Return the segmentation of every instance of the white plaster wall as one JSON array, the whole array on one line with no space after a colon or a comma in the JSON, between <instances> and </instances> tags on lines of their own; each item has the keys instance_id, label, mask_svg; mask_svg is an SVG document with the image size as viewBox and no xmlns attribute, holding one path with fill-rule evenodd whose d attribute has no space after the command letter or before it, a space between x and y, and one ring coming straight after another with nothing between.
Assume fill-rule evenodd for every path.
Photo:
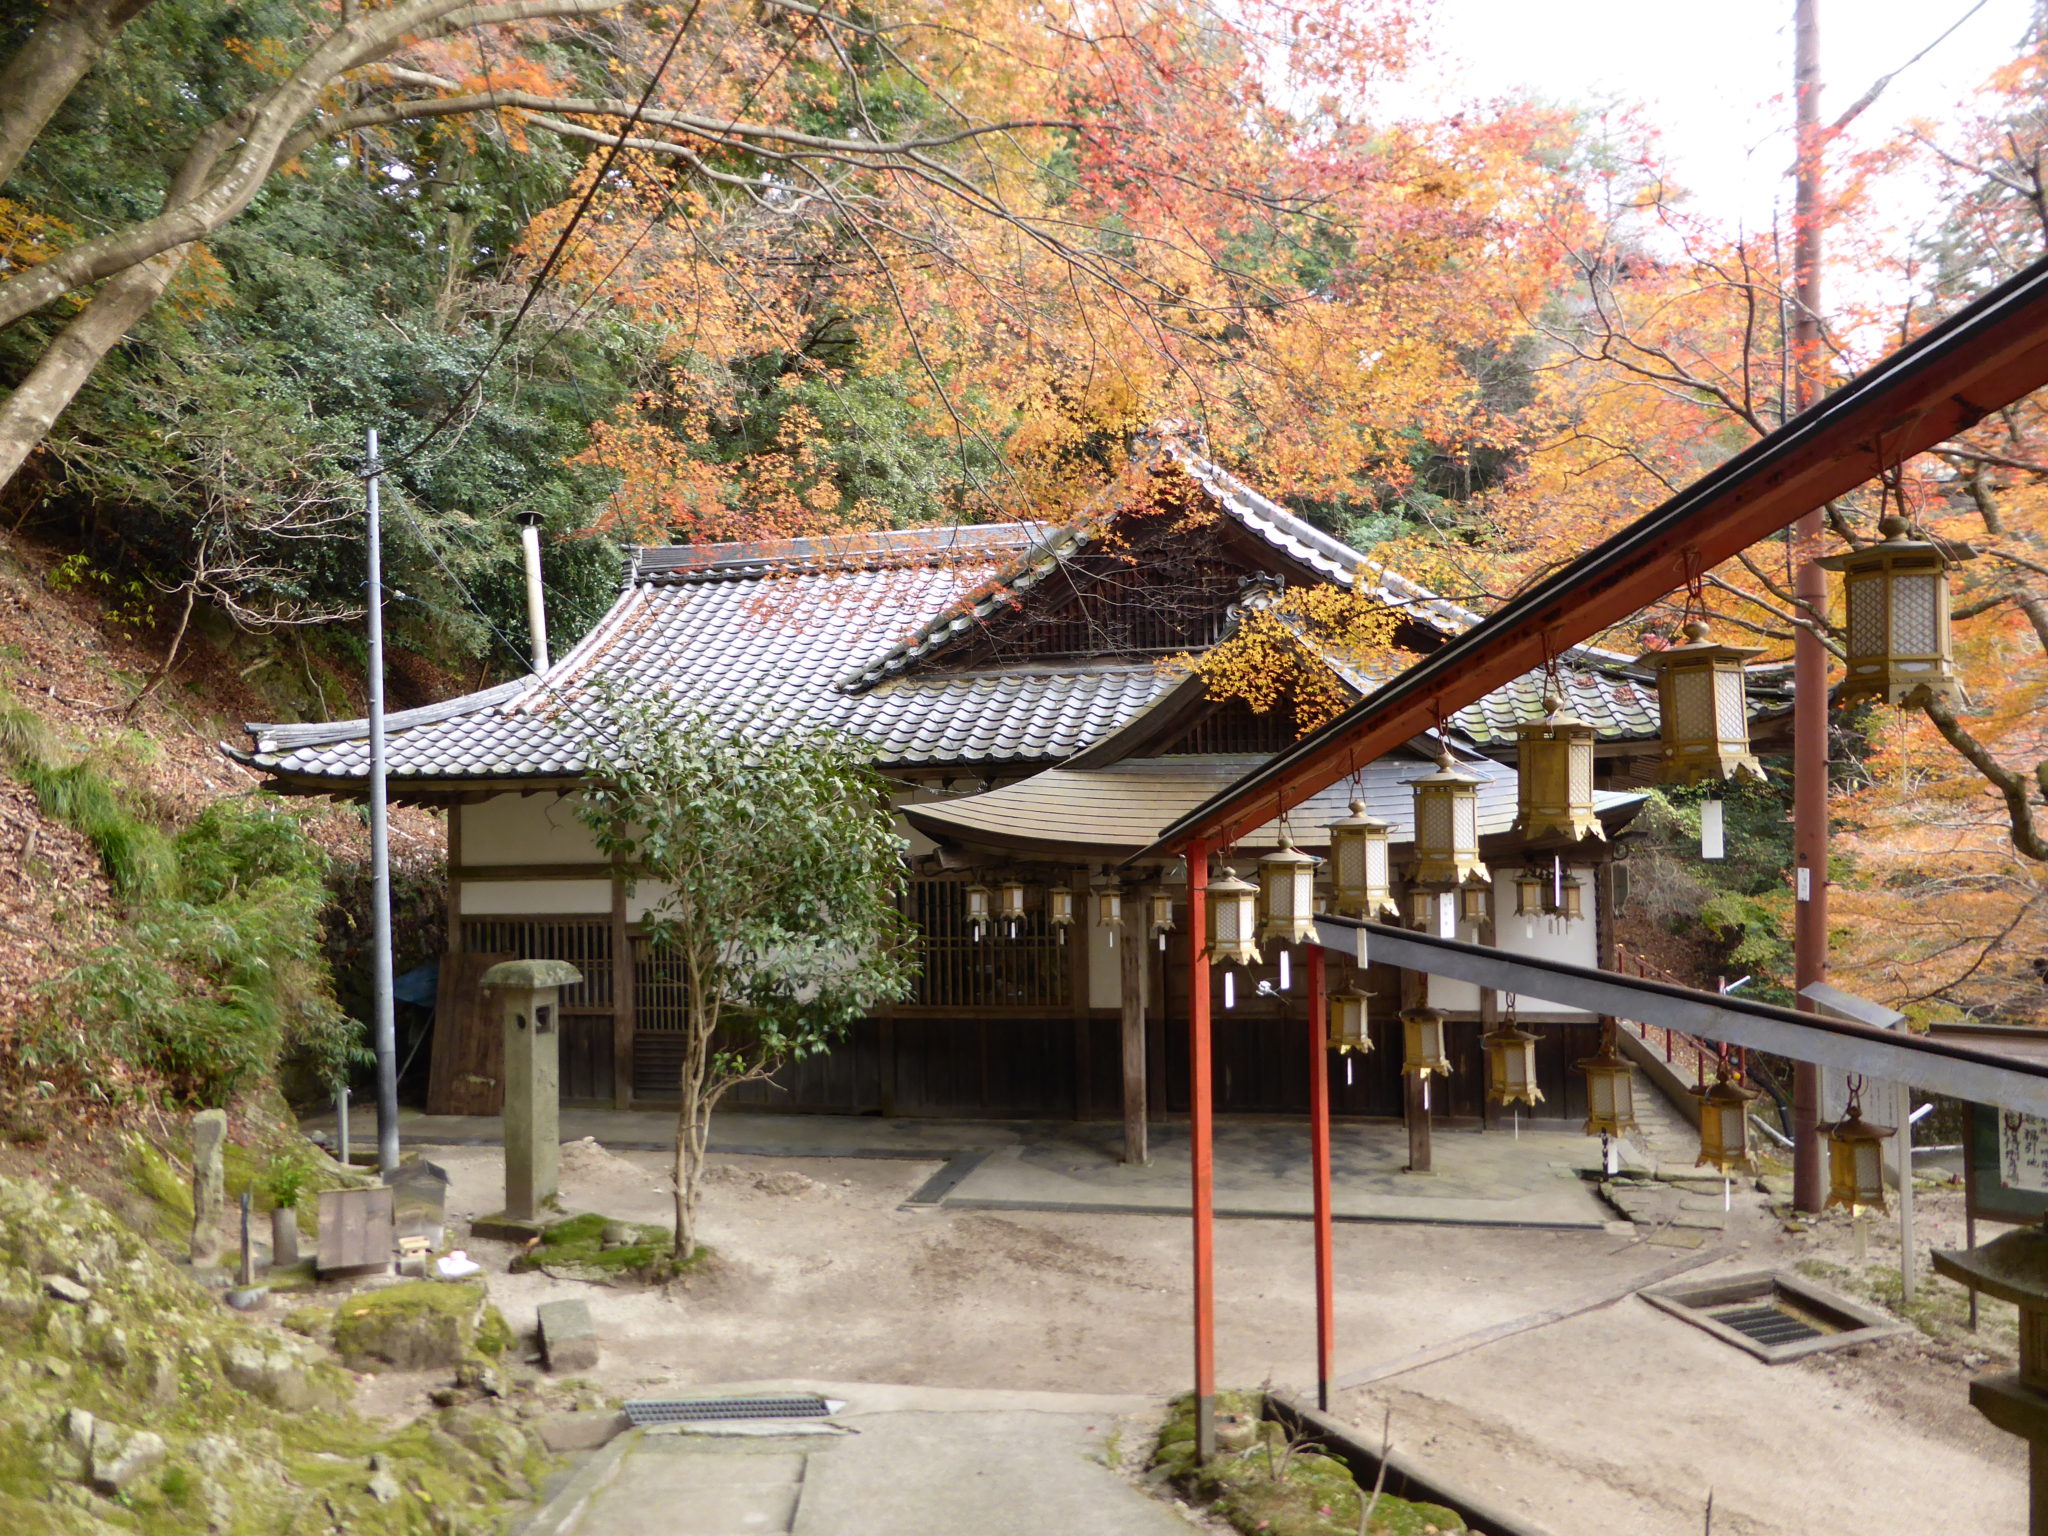
<instances>
[{"instance_id":1,"label":"white plaster wall","mask_svg":"<svg viewBox=\"0 0 2048 1536\"><path fill-rule=\"evenodd\" d=\"M551 793L509 793L460 807L460 854L464 866L606 863L591 834L576 816L576 796Z\"/></svg>"},{"instance_id":2,"label":"white plaster wall","mask_svg":"<svg viewBox=\"0 0 2048 1536\"><path fill-rule=\"evenodd\" d=\"M1493 868L1496 897L1495 944L1501 951L1592 968L1599 966L1596 929L1597 913L1597 890L1594 866L1565 866L1565 877L1580 882L1584 916L1573 921L1541 916L1526 918L1514 915L1514 880L1521 867L1501 865ZM1517 1009L1522 1014L1584 1016L1584 1011L1538 998L1517 995Z\"/></svg>"},{"instance_id":3,"label":"white plaster wall","mask_svg":"<svg viewBox=\"0 0 2048 1536\"><path fill-rule=\"evenodd\" d=\"M461 882L460 911L466 916L512 915L609 914L612 908L611 881L602 879L550 879L542 880L470 880Z\"/></svg>"},{"instance_id":4,"label":"white plaster wall","mask_svg":"<svg viewBox=\"0 0 2048 1536\"><path fill-rule=\"evenodd\" d=\"M1085 902L1076 903L1084 909L1076 925L1076 933L1086 933L1089 1007L1097 1009L1120 1009L1122 1005L1122 947L1127 943L1138 943L1146 963L1141 970L1141 993L1148 1003L1153 953L1146 947L1153 941L1143 932L1132 935L1121 929L1113 930L1102 927L1094 921L1093 902L1091 895Z\"/></svg>"}]
</instances>

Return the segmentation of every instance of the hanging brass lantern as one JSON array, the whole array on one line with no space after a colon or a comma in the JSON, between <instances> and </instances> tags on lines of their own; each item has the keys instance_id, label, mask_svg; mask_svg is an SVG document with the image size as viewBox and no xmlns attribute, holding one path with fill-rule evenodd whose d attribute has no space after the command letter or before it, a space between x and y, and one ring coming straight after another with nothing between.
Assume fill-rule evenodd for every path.
<instances>
[{"instance_id":1,"label":"hanging brass lantern","mask_svg":"<svg viewBox=\"0 0 2048 1536\"><path fill-rule=\"evenodd\" d=\"M966 923L973 939L978 941L984 938L991 922L992 892L986 885L972 884L965 889L966 913Z\"/></svg>"},{"instance_id":2,"label":"hanging brass lantern","mask_svg":"<svg viewBox=\"0 0 2048 1536\"><path fill-rule=\"evenodd\" d=\"M1163 952L1167 947L1167 934L1175 929L1173 896L1167 891L1156 891L1149 897L1150 931L1157 936L1158 947Z\"/></svg>"},{"instance_id":3,"label":"hanging brass lantern","mask_svg":"<svg viewBox=\"0 0 2048 1536\"><path fill-rule=\"evenodd\" d=\"M1254 965L1261 961L1256 939L1257 887L1237 876L1235 869L1227 865L1206 887L1208 906L1208 945L1210 960L1220 964Z\"/></svg>"},{"instance_id":4,"label":"hanging brass lantern","mask_svg":"<svg viewBox=\"0 0 2048 1536\"><path fill-rule=\"evenodd\" d=\"M1557 914L1567 922L1578 920L1583 917L1583 884L1576 879L1566 879L1555 893L1560 899L1557 905Z\"/></svg>"},{"instance_id":5,"label":"hanging brass lantern","mask_svg":"<svg viewBox=\"0 0 2048 1536\"><path fill-rule=\"evenodd\" d=\"M1577 841L1589 836L1605 839L1605 831L1594 809L1594 728L1573 715L1560 696L1544 697L1545 717L1517 728L1518 816L1513 830L1528 839L1553 834Z\"/></svg>"},{"instance_id":6,"label":"hanging brass lantern","mask_svg":"<svg viewBox=\"0 0 2048 1536\"><path fill-rule=\"evenodd\" d=\"M1289 844L1259 860L1259 938L1287 944L1300 944L1314 939L1314 878L1318 861Z\"/></svg>"},{"instance_id":7,"label":"hanging brass lantern","mask_svg":"<svg viewBox=\"0 0 2048 1536\"><path fill-rule=\"evenodd\" d=\"M1008 936L1013 939L1019 936L1026 917L1026 899L1028 888L1023 882L1014 879L1005 881L999 886L1000 912Z\"/></svg>"},{"instance_id":8,"label":"hanging brass lantern","mask_svg":"<svg viewBox=\"0 0 2048 1536\"><path fill-rule=\"evenodd\" d=\"M1447 886L1489 882L1490 875L1479 854L1478 788L1482 780L1456 767L1447 751L1438 757L1435 771L1407 782L1414 791L1414 863L1410 877L1415 884Z\"/></svg>"},{"instance_id":9,"label":"hanging brass lantern","mask_svg":"<svg viewBox=\"0 0 2048 1536\"><path fill-rule=\"evenodd\" d=\"M1384 915L1397 917L1399 909L1390 891L1389 825L1368 814L1364 800L1350 801L1350 815L1328 825L1329 865L1334 911L1339 915L1370 919Z\"/></svg>"},{"instance_id":10,"label":"hanging brass lantern","mask_svg":"<svg viewBox=\"0 0 2048 1536\"><path fill-rule=\"evenodd\" d=\"M1403 1073L1425 1079L1433 1074L1448 1075L1452 1069L1444 1049L1444 1015L1429 1006L1403 1010L1400 1016L1404 1031Z\"/></svg>"},{"instance_id":11,"label":"hanging brass lantern","mask_svg":"<svg viewBox=\"0 0 2048 1536\"><path fill-rule=\"evenodd\" d=\"M1710 1163L1725 1175L1732 1168L1754 1170L1754 1156L1747 1108L1759 1094L1735 1081L1727 1064L1718 1069L1716 1081L1698 1095L1700 1102L1700 1154L1694 1166Z\"/></svg>"},{"instance_id":12,"label":"hanging brass lantern","mask_svg":"<svg viewBox=\"0 0 2048 1536\"><path fill-rule=\"evenodd\" d=\"M1373 1046L1369 1031L1368 994L1355 988L1331 994L1328 999L1328 1045L1342 1053L1371 1051Z\"/></svg>"},{"instance_id":13,"label":"hanging brass lantern","mask_svg":"<svg viewBox=\"0 0 2048 1536\"><path fill-rule=\"evenodd\" d=\"M1481 1036L1481 1044L1485 1050L1488 1101L1503 1106L1519 1103L1533 1106L1545 1098L1536 1082L1536 1035L1521 1029L1511 1015L1492 1030Z\"/></svg>"},{"instance_id":14,"label":"hanging brass lantern","mask_svg":"<svg viewBox=\"0 0 2048 1536\"><path fill-rule=\"evenodd\" d=\"M1843 1205L1853 1217L1871 1207L1882 1213L1886 1208L1883 1156L1883 1143L1895 1133L1894 1128L1869 1124L1862 1119L1860 1099L1861 1079L1851 1078L1847 1112L1842 1120L1819 1128L1829 1141L1830 1185L1826 1206Z\"/></svg>"},{"instance_id":15,"label":"hanging brass lantern","mask_svg":"<svg viewBox=\"0 0 2048 1536\"><path fill-rule=\"evenodd\" d=\"M1487 888L1472 887L1459 892L1461 920L1472 923L1482 923L1487 920L1490 910L1490 892Z\"/></svg>"},{"instance_id":16,"label":"hanging brass lantern","mask_svg":"<svg viewBox=\"0 0 2048 1536\"><path fill-rule=\"evenodd\" d=\"M1112 881L1103 878L1094 885L1095 920L1097 925L1114 932L1122 925L1122 888Z\"/></svg>"},{"instance_id":17,"label":"hanging brass lantern","mask_svg":"<svg viewBox=\"0 0 2048 1536\"><path fill-rule=\"evenodd\" d=\"M1434 934L1438 932L1440 909L1439 893L1433 890L1411 890L1408 894L1408 914L1410 927L1418 931Z\"/></svg>"},{"instance_id":18,"label":"hanging brass lantern","mask_svg":"<svg viewBox=\"0 0 2048 1536\"><path fill-rule=\"evenodd\" d=\"M1640 1133L1633 1112L1633 1077L1629 1064L1615 1049L1614 1026L1610 1025L1603 1035L1600 1050L1593 1056L1575 1063L1574 1070L1586 1076L1588 1116L1583 1128L1586 1135L1621 1136Z\"/></svg>"},{"instance_id":19,"label":"hanging brass lantern","mask_svg":"<svg viewBox=\"0 0 2048 1536\"><path fill-rule=\"evenodd\" d=\"M1075 923L1075 909L1074 892L1067 886L1052 886L1047 889L1047 921L1050 926L1061 932L1063 941L1065 930Z\"/></svg>"},{"instance_id":20,"label":"hanging brass lantern","mask_svg":"<svg viewBox=\"0 0 2048 1536\"><path fill-rule=\"evenodd\" d=\"M1745 777L1761 781L1765 774L1750 748L1743 663L1762 653L1760 649L1720 645L1711 640L1706 622L1694 618L1683 627L1688 642L1641 655L1637 662L1658 674L1661 753L1659 783L1688 784Z\"/></svg>"},{"instance_id":21,"label":"hanging brass lantern","mask_svg":"<svg viewBox=\"0 0 2048 1536\"><path fill-rule=\"evenodd\" d=\"M1521 917L1535 917L1545 915L1546 897L1550 882L1539 870L1525 869L1515 879L1516 906L1515 913Z\"/></svg>"},{"instance_id":22,"label":"hanging brass lantern","mask_svg":"<svg viewBox=\"0 0 2048 1536\"><path fill-rule=\"evenodd\" d=\"M1882 541L1859 550L1817 561L1822 568L1843 572L1846 616L1846 676L1836 695L1842 701L1871 698L1890 704L1914 702L1923 694L1942 699L1953 698L1957 688L1950 634L1950 608L1947 568L1951 559L1973 559L1976 552L1967 545L1944 546L1912 536L1910 523L1904 517L1886 516L1879 524Z\"/></svg>"}]
</instances>

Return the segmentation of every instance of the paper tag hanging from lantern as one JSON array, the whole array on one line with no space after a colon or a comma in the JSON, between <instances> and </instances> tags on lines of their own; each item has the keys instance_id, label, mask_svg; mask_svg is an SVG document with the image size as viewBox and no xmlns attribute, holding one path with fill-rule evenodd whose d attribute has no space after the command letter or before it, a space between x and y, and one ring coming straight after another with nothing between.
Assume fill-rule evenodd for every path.
<instances>
[{"instance_id":1,"label":"paper tag hanging from lantern","mask_svg":"<svg viewBox=\"0 0 2048 1536\"><path fill-rule=\"evenodd\" d=\"M1701 857L1710 861L1725 858L1725 824L1724 803L1718 799L1709 799L1700 804Z\"/></svg>"},{"instance_id":2,"label":"paper tag hanging from lantern","mask_svg":"<svg viewBox=\"0 0 2048 1536\"><path fill-rule=\"evenodd\" d=\"M1654 670L1658 677L1661 758L1659 783L1687 784L1745 778L1761 781L1765 775L1750 747L1744 663L1763 653L1760 649L1715 644L1704 621L1695 618L1684 625L1686 642L1639 655L1638 664Z\"/></svg>"}]
</instances>

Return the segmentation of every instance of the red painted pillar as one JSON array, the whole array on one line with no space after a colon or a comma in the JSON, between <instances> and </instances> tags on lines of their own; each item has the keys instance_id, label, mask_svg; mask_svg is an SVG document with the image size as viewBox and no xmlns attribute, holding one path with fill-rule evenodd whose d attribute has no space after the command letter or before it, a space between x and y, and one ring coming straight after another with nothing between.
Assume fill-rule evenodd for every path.
<instances>
[{"instance_id":1,"label":"red painted pillar","mask_svg":"<svg viewBox=\"0 0 2048 1536\"><path fill-rule=\"evenodd\" d=\"M1331 1162L1326 969L1326 954L1320 943L1310 942L1306 957L1306 985L1309 993L1308 1022L1310 1057L1310 1116L1317 1321L1317 1400L1320 1410L1329 1411L1334 1348L1334 1271L1331 1193Z\"/></svg>"},{"instance_id":2,"label":"red painted pillar","mask_svg":"<svg viewBox=\"0 0 2048 1536\"><path fill-rule=\"evenodd\" d=\"M1185 849L1189 886L1190 995L1189 1000L1190 1090L1190 1156L1192 1181L1194 1344L1197 1458L1206 1463L1215 1453L1215 1370L1212 1135L1213 1127L1210 972L1207 948L1206 894L1208 848L1203 839L1190 840Z\"/></svg>"}]
</instances>

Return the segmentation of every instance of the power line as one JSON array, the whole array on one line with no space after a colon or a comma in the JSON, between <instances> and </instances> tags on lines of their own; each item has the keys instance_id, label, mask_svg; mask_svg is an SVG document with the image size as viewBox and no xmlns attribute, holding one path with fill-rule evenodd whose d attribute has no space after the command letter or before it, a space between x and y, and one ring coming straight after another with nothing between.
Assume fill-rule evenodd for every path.
<instances>
[{"instance_id":1,"label":"power line","mask_svg":"<svg viewBox=\"0 0 2048 1536\"><path fill-rule=\"evenodd\" d=\"M703 1L693 0L650 79L548 255L530 283L520 305L466 385L423 438L382 466L387 471L412 461L450 427L509 344L566 251L568 244L623 150L632 130L641 120ZM370 465L366 473L379 467Z\"/></svg>"}]
</instances>

